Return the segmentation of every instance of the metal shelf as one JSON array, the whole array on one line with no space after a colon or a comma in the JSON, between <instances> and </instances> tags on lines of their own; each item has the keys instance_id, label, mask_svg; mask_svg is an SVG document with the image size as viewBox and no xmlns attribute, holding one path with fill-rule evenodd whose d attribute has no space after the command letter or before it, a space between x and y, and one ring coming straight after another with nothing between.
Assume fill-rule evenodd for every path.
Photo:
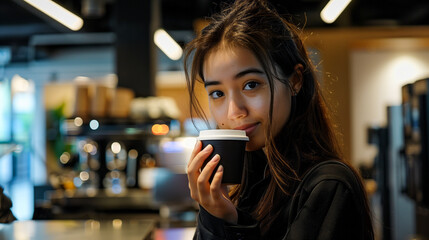
<instances>
[{"instance_id":1,"label":"metal shelf","mask_svg":"<svg viewBox=\"0 0 429 240\"><path fill-rule=\"evenodd\" d=\"M95 139L100 138L112 137L128 139L139 139L143 137L157 136L152 133L152 127L156 124L164 124L168 126L170 130L169 134L171 134L172 126L172 119L161 119L141 122L137 121L133 121L128 119L96 119L95 127L90 123L83 123L82 125L78 126L75 124L74 119L65 119L62 129L64 136L83 136L90 137Z\"/></svg>"}]
</instances>

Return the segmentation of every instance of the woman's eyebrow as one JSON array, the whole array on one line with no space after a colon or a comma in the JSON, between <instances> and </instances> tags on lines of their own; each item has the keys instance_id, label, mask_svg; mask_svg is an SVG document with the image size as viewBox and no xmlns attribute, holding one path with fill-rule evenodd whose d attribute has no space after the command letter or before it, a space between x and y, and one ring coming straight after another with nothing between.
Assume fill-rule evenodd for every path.
<instances>
[{"instance_id":1,"label":"woman's eyebrow","mask_svg":"<svg viewBox=\"0 0 429 240\"><path fill-rule=\"evenodd\" d=\"M242 71L241 71L234 76L234 79L237 79L242 77L248 74L256 73L257 74L264 74L264 71L261 70L256 68L248 68L250 69L246 69ZM209 81L205 81L204 84L205 87L213 85L218 85L221 83L218 81L213 81L207 80Z\"/></svg>"},{"instance_id":2,"label":"woman's eyebrow","mask_svg":"<svg viewBox=\"0 0 429 240\"><path fill-rule=\"evenodd\" d=\"M218 81L204 81L204 86L205 88L212 85L218 85L221 83Z\"/></svg>"},{"instance_id":3,"label":"woman's eyebrow","mask_svg":"<svg viewBox=\"0 0 429 240\"><path fill-rule=\"evenodd\" d=\"M264 71L261 70L257 68L248 68L250 69L246 69L240 72L235 75L234 79L237 79L244 76L244 75L253 73L260 74L264 74Z\"/></svg>"}]
</instances>

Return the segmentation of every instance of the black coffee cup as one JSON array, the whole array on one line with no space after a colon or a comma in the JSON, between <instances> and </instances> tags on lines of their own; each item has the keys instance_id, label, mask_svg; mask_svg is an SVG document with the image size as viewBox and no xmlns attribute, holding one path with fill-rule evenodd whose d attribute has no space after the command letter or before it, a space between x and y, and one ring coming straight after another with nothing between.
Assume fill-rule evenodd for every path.
<instances>
[{"instance_id":1,"label":"black coffee cup","mask_svg":"<svg viewBox=\"0 0 429 240\"><path fill-rule=\"evenodd\" d=\"M222 183L229 184L239 184L241 183L244 167L244 162L245 146L249 139L246 135L245 131L239 130L213 129L215 130L201 130L198 138L202 143L202 150L209 144L213 145L213 150L210 156L204 161L202 168L218 153L220 156L220 162L216 167L210 179L210 183L219 165L222 165L224 169Z\"/></svg>"}]
</instances>

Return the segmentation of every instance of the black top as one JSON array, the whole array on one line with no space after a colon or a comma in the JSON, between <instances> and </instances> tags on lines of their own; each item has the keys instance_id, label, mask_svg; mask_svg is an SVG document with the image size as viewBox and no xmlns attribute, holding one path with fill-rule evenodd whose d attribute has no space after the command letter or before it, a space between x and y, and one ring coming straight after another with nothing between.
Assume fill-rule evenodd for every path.
<instances>
[{"instance_id":1,"label":"black top","mask_svg":"<svg viewBox=\"0 0 429 240\"><path fill-rule=\"evenodd\" d=\"M9 223L15 220L16 220L10 209L12 207L12 203L10 199L5 195L3 193L3 189L0 185L0 223Z\"/></svg>"},{"instance_id":2,"label":"black top","mask_svg":"<svg viewBox=\"0 0 429 240\"><path fill-rule=\"evenodd\" d=\"M279 215L265 235L261 235L257 222L249 214L257 204L269 183L269 177L264 177L264 171L266 163L258 159L251 160L247 159L248 173L246 188L237 205L238 217L238 225L232 225L208 213L204 208L200 207L197 226L194 239L201 240L236 239L268 239L272 240L281 239L307 240L314 239L326 240L337 239L359 240L373 238L365 236L368 229L364 229L364 218L367 214L364 205L365 197L356 177L348 166L338 161L326 161L318 164L311 168L297 187L294 195L286 199Z\"/></svg>"}]
</instances>

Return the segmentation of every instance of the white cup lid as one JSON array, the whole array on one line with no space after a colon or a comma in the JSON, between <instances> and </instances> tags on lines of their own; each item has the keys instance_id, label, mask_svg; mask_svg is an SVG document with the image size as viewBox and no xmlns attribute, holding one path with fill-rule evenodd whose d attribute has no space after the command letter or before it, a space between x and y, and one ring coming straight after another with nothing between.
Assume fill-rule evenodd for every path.
<instances>
[{"instance_id":1,"label":"white cup lid","mask_svg":"<svg viewBox=\"0 0 429 240\"><path fill-rule=\"evenodd\" d=\"M212 130L202 130L199 135L198 140L234 140L249 141L249 139L246 135L246 132L242 130L222 129L214 129Z\"/></svg>"}]
</instances>

